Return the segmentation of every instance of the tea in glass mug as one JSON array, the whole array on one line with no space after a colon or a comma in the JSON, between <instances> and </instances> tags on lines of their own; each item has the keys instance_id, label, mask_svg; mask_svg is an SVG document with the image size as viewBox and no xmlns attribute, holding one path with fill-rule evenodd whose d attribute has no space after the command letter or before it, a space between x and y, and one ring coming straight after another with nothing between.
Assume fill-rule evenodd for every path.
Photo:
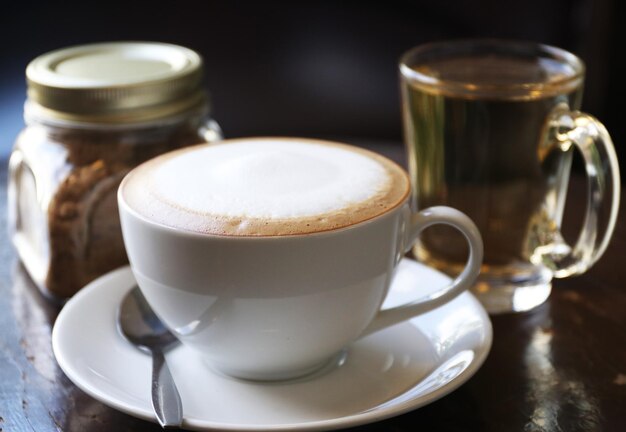
<instances>
[{"instance_id":1,"label":"tea in glass mug","mask_svg":"<svg viewBox=\"0 0 626 432\"><path fill-rule=\"evenodd\" d=\"M619 204L619 170L612 142L604 127L594 118L578 111L582 100L584 65L575 55L555 47L522 42L491 40L468 40L424 45L405 53L400 63L404 132L413 192L413 205L420 209L435 205L450 205L466 213L479 228L485 245L483 267L473 291L490 313L528 310L544 302L551 292L551 279L584 272L602 255L612 234ZM582 232L574 248L567 245L560 232L574 147L579 149L587 167L589 202ZM457 273L465 261L467 251L462 237L444 225L426 230L413 250L418 259L451 274ZM607 200L611 208L608 223L598 223L598 210Z\"/></svg>"}]
</instances>

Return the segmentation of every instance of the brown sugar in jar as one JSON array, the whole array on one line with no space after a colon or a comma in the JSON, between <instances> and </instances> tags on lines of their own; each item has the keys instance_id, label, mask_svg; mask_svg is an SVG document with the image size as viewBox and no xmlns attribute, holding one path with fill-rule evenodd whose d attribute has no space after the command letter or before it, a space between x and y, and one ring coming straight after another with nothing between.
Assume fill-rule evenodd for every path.
<instances>
[{"instance_id":1,"label":"brown sugar in jar","mask_svg":"<svg viewBox=\"0 0 626 432\"><path fill-rule=\"evenodd\" d=\"M137 165L162 153L185 146L221 139L220 127L209 118L207 94L202 87L202 61L195 52L179 46L155 43L122 43L81 46L55 51L36 58L27 68L29 90L25 110L26 127L17 138L9 164L9 226L12 240L25 267L33 280L44 293L56 298L67 298L98 276L127 263L120 227L117 205L117 189L123 176Z\"/></svg>"}]
</instances>

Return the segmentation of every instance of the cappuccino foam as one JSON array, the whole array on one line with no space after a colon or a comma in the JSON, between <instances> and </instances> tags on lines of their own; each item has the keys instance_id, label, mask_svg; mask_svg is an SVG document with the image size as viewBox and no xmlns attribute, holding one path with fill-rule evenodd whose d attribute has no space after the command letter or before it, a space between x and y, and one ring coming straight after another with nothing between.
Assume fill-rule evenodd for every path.
<instances>
[{"instance_id":1,"label":"cappuccino foam","mask_svg":"<svg viewBox=\"0 0 626 432\"><path fill-rule=\"evenodd\" d=\"M224 141L218 144L191 147L163 155L136 168L124 181L122 193L127 204L139 214L158 223L175 228L208 234L252 236L295 235L336 229L368 220L397 206L408 194L408 179L401 168L384 158L366 150L339 144L304 139L257 138Z\"/></svg>"}]
</instances>

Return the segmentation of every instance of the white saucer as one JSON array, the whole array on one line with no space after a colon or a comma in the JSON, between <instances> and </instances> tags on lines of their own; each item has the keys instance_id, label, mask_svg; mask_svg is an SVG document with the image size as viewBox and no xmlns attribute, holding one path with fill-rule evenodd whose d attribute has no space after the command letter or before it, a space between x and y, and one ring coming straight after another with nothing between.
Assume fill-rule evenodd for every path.
<instances>
[{"instance_id":1,"label":"white saucer","mask_svg":"<svg viewBox=\"0 0 626 432\"><path fill-rule=\"evenodd\" d=\"M465 293L443 307L407 322L386 329L357 341L347 348L344 358L326 370L304 379L274 383L250 382L231 378L212 371L194 354L182 346L168 353L167 360L181 395L185 415L183 427L196 430L217 429L233 431L308 430L323 430L349 427L388 418L423 406L451 392L471 377L483 363L491 347L492 327L486 312L471 294ZM127 343L117 331L115 320L117 307L125 293L135 283L132 274L126 266L102 277L88 285L67 303L57 318L52 335L54 353L61 368L74 383L89 395L114 408L143 419L155 421L150 400L150 358ZM437 272L405 258L400 265L385 306L404 303L443 286L449 279Z\"/></svg>"}]
</instances>

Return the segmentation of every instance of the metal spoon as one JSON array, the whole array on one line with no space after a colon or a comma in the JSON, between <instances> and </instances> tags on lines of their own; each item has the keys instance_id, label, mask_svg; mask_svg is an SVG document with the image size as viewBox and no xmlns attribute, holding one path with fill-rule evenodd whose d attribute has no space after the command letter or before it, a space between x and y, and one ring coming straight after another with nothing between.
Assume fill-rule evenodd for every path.
<instances>
[{"instance_id":1,"label":"metal spoon","mask_svg":"<svg viewBox=\"0 0 626 432\"><path fill-rule=\"evenodd\" d=\"M135 285L124 298L118 310L118 327L125 338L143 352L152 355L153 360L151 394L152 392L152 405L159 423L163 428L178 427L182 424L182 403L172 376L164 357L164 353L178 343L176 337L171 333L167 329L157 316L153 312L139 288Z\"/></svg>"}]
</instances>

